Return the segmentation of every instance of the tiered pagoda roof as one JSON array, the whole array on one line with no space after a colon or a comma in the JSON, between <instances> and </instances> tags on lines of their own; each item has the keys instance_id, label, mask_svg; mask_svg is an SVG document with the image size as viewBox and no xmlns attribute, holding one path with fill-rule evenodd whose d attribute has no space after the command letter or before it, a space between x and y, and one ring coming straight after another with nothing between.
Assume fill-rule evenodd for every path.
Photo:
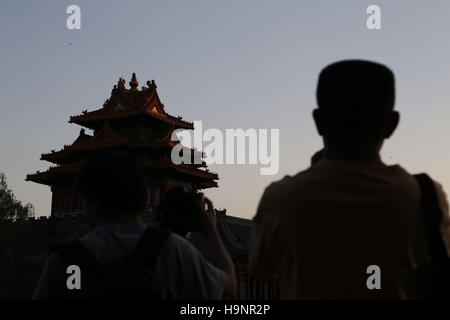
<instances>
[{"instance_id":1,"label":"tiered pagoda roof","mask_svg":"<svg viewBox=\"0 0 450 320\"><path fill-rule=\"evenodd\" d=\"M27 175L26 180L48 185L53 185L64 175L79 173L90 152L98 150L114 148L124 148L137 153L142 164L146 169L163 172L168 176L174 176L186 181L194 182L198 188L217 187L218 175L206 169L206 165L203 161L199 164L187 164L175 165L170 158L171 149L179 142L170 140L175 129L193 129L193 123L184 121L181 117L175 117L167 113L156 91L157 87L154 80L147 82L148 87L143 86L141 90L137 89L139 84L134 73L133 74L129 89L125 88L125 80L121 78L112 90L110 98L106 100L102 108L91 112L83 111L81 115L70 117L70 123L74 123L93 130L95 134L91 135L86 133L85 129L81 129L80 134L71 145L66 145L59 151L53 150L49 153L42 154L40 158L53 163L57 165L50 168L46 171ZM153 134L136 133L130 134L128 128L138 125L148 127ZM203 157L202 153L194 149L184 148L182 152L191 152L192 157Z\"/></svg>"}]
</instances>

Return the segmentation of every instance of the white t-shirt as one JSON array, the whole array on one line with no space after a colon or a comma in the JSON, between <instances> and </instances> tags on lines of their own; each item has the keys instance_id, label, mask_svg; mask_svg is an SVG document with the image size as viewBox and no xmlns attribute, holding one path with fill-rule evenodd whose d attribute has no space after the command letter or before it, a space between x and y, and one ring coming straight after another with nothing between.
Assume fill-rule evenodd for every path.
<instances>
[{"instance_id":1,"label":"white t-shirt","mask_svg":"<svg viewBox=\"0 0 450 320\"><path fill-rule=\"evenodd\" d=\"M156 273L160 281L169 292L173 298L178 300L205 299L217 300L222 299L226 281L227 275L204 259L201 253L186 240L178 235L171 233L163 247L156 264ZM87 234L80 239L81 243L86 247L96 260L101 264L117 261L132 253L145 230L145 226L140 224L130 225L110 225L97 228ZM48 286L53 284L48 282L49 274L53 270L58 270L64 266L62 259L56 254L52 254L46 264L33 297L35 299L47 299L49 290Z\"/></svg>"},{"instance_id":2,"label":"white t-shirt","mask_svg":"<svg viewBox=\"0 0 450 320\"><path fill-rule=\"evenodd\" d=\"M382 299L413 298L417 297L414 269L429 258L420 208L421 194L415 178L398 165L370 164L322 160L307 170L293 176L288 176L266 188L253 221L254 231L251 240L251 265L278 273L281 299ZM443 238L449 249L450 237L448 206L441 185L435 184L445 218L442 227ZM381 290L369 290L366 283L369 276L366 269L372 265L380 266Z\"/></svg>"}]
</instances>

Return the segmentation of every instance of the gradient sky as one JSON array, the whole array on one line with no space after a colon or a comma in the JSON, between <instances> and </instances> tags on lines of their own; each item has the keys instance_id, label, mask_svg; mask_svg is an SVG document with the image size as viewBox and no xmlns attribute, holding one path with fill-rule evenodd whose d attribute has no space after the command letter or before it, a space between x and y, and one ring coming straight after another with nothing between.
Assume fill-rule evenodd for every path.
<instances>
[{"instance_id":1,"label":"gradient sky","mask_svg":"<svg viewBox=\"0 0 450 320\"><path fill-rule=\"evenodd\" d=\"M46 186L24 181L26 174L47 169L50 164L39 160L40 154L73 142L81 127L67 122L70 115L99 108L108 97L119 76L128 80L135 71L142 85L149 79L156 79L159 94L169 113L183 116L187 121L202 120L204 128L280 128L280 172L275 176L259 176L259 165L215 165L210 169L219 173L219 188L207 192L217 207L227 208L229 214L249 218L253 216L263 190L270 182L307 168L311 155L322 147L310 114L315 105L315 88L318 74L325 65L340 59L355 58L370 59L387 64L395 71L397 82L397 107L402 116L399 129L383 150L383 159L388 163L399 163L413 173L426 171L443 184L446 190L450 189L449 112L450 90L450 4L449 0L417 1L344 0L273 1L253 0L127 1L34 1L0 0L0 7L0 82L0 170L7 175L9 186L20 201L33 203L37 215L49 215L51 192ZM369 31L366 27L366 8L371 4L380 5L382 12L382 30ZM67 30L66 25L66 7L74 3L81 7L81 30Z\"/></svg>"}]
</instances>

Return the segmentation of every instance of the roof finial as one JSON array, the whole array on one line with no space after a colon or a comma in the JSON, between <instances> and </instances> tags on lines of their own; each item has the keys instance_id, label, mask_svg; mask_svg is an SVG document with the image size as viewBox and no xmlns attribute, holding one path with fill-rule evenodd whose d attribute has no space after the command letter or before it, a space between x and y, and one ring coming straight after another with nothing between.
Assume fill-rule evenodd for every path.
<instances>
[{"instance_id":1,"label":"roof finial","mask_svg":"<svg viewBox=\"0 0 450 320\"><path fill-rule=\"evenodd\" d=\"M131 89L136 90L137 86L138 88L139 82L137 81L136 74L133 72L131 80L129 83L129 84L131 88Z\"/></svg>"}]
</instances>

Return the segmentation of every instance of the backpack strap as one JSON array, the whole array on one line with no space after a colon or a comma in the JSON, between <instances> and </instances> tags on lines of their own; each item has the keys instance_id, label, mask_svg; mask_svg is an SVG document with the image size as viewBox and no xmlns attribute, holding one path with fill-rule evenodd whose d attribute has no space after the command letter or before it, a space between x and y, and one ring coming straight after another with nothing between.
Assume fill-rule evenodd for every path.
<instances>
[{"instance_id":1,"label":"backpack strap","mask_svg":"<svg viewBox=\"0 0 450 320\"><path fill-rule=\"evenodd\" d=\"M144 232L133 253L131 254L130 259L135 261L151 269L155 266L162 249L168 238L170 231L159 227L147 227Z\"/></svg>"},{"instance_id":2,"label":"backpack strap","mask_svg":"<svg viewBox=\"0 0 450 320\"><path fill-rule=\"evenodd\" d=\"M414 175L414 176L420 187L422 198L422 213L424 216L426 232L430 254L432 262L442 261L448 259L446 247L443 241L440 229L443 214L440 207L434 183L426 173Z\"/></svg>"}]
</instances>

